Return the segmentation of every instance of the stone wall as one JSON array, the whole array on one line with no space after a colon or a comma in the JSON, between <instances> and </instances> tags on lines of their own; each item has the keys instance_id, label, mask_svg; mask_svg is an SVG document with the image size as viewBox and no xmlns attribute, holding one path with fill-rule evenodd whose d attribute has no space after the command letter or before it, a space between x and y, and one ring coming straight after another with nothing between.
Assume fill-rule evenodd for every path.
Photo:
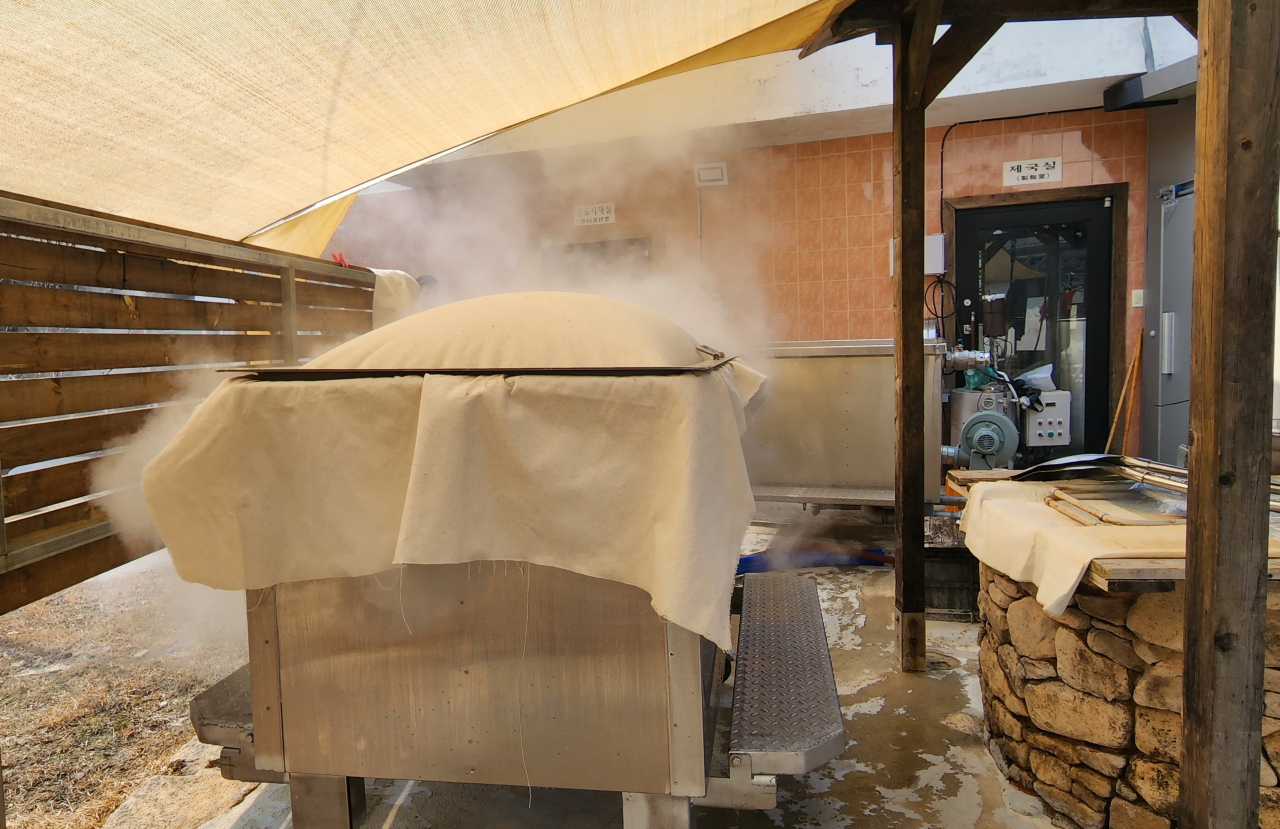
<instances>
[{"instance_id":1,"label":"stone wall","mask_svg":"<svg viewBox=\"0 0 1280 829\"><path fill-rule=\"evenodd\" d=\"M1035 586L1016 582L983 565L978 603L981 617L980 674L990 750L998 765L1015 785L1042 798L1056 825L1068 829L1172 829L1175 825L1178 795L1182 696L1182 591L1138 595L1106 593L1082 585L1062 616L1048 616L1033 596ZM1266 663L1266 715L1263 722L1261 829L1280 829L1280 793L1276 771L1280 761L1280 595L1271 594L1268 603Z\"/></svg>"}]
</instances>

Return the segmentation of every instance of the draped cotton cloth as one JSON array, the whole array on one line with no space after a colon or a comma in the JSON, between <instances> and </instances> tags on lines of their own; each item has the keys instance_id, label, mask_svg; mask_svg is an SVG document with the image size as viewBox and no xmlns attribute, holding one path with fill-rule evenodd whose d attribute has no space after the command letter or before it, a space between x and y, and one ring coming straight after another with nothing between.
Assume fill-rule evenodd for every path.
<instances>
[{"instance_id":1,"label":"draped cotton cloth","mask_svg":"<svg viewBox=\"0 0 1280 829\"><path fill-rule=\"evenodd\" d=\"M965 534L965 545L980 561L1012 579L1037 585L1036 599L1052 616L1063 613L1093 559L1181 559L1185 557L1186 527L1183 523L1153 526L1082 525L1043 502L1062 482L996 481L973 484L958 528ZM1270 557L1280 557L1280 541L1270 540Z\"/></svg>"},{"instance_id":2,"label":"draped cotton cloth","mask_svg":"<svg viewBox=\"0 0 1280 829\"><path fill-rule=\"evenodd\" d=\"M145 469L142 493L182 578L224 589L258 588L281 582L376 573L400 564L435 564L506 560L527 561L630 584L647 591L658 615L729 648L729 605L740 542L754 508L739 440L743 407L764 377L734 361L710 372L619 376L516 375L430 375L301 381L227 380L200 406L185 427ZM657 313L611 299L568 293L545 292L491 296L430 309L360 337L311 362L308 369L688 366L707 359L692 337Z\"/></svg>"}]
</instances>

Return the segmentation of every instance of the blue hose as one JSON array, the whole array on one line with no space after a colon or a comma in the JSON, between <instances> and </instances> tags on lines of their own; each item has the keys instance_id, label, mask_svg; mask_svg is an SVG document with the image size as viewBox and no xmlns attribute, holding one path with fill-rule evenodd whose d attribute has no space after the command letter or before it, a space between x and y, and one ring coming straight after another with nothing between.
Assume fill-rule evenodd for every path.
<instances>
[{"instance_id":1,"label":"blue hose","mask_svg":"<svg viewBox=\"0 0 1280 829\"><path fill-rule=\"evenodd\" d=\"M783 554L771 553L763 553L740 557L737 570L738 575L752 573L771 572L820 567L843 566L884 566L886 562L860 556L856 553L837 553L801 550ZM883 550L876 549L865 552L883 556Z\"/></svg>"}]
</instances>

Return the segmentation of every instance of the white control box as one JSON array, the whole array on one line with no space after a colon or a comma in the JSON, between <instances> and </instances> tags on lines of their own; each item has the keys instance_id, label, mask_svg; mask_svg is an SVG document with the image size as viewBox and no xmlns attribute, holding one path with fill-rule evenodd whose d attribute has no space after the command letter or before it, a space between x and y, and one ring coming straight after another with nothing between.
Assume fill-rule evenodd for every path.
<instances>
[{"instance_id":1,"label":"white control box","mask_svg":"<svg viewBox=\"0 0 1280 829\"><path fill-rule=\"evenodd\" d=\"M1044 409L1038 412L1029 410L1023 410L1023 441L1028 446L1065 446L1071 443L1071 392L1058 390L1056 391L1042 391L1039 397Z\"/></svg>"}]
</instances>

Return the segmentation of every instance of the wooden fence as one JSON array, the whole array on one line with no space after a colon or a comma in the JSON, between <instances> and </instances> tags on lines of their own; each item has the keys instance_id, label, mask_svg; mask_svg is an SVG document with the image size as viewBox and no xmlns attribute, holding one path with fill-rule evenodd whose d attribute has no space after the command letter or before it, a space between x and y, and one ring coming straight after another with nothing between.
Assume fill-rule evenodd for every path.
<instances>
[{"instance_id":1,"label":"wooden fence","mask_svg":"<svg viewBox=\"0 0 1280 829\"><path fill-rule=\"evenodd\" d=\"M0 503L4 520L0 543L0 613L7 612L157 549L158 545L125 544L100 507L104 494L93 484L92 465L106 453L117 451L160 407L195 404L194 377L210 368L299 362L371 328L372 274L361 269L344 269L330 263L64 211L0 198Z\"/></svg>"}]
</instances>

